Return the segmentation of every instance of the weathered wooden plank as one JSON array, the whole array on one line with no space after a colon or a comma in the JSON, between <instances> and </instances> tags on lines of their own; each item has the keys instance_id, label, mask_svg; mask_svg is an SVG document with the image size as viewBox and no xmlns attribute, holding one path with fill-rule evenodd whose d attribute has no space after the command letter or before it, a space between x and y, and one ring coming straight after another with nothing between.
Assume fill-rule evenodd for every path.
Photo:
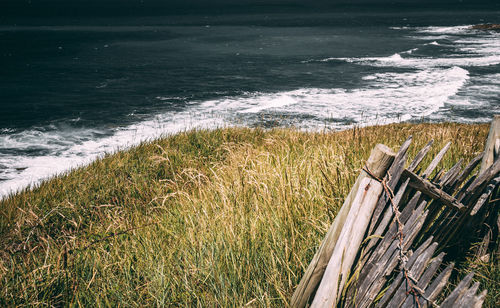
<instances>
[{"instance_id":1,"label":"weathered wooden plank","mask_svg":"<svg viewBox=\"0 0 500 308\"><path fill-rule=\"evenodd\" d=\"M474 257L475 260L481 260L481 258L487 254L488 250L488 245L490 244L492 233L491 228L484 236L482 240L475 250Z\"/></svg>"},{"instance_id":2,"label":"weathered wooden plank","mask_svg":"<svg viewBox=\"0 0 500 308\"><path fill-rule=\"evenodd\" d=\"M497 160L493 165L476 179L467 190L471 190L470 194L465 193L463 200L468 206L467 210L454 218L453 224L453 228L449 228L439 235L441 243L444 245L452 244L458 248L459 250L461 245L470 245L471 236L474 234L474 230L478 230L478 226L482 225L485 219L489 214L489 210L480 211L480 215L470 215L474 209L472 206L481 196L483 191L487 188L484 184L477 184L476 189L471 188L478 179L487 173L487 177L491 177L495 168L498 169L497 176L500 171L500 160ZM478 206L476 212L481 208ZM491 210L495 210L492 207Z\"/></svg>"},{"instance_id":3,"label":"weathered wooden plank","mask_svg":"<svg viewBox=\"0 0 500 308\"><path fill-rule=\"evenodd\" d=\"M383 296L380 300L376 305L377 308L386 307L388 302L392 297L399 287L403 279L403 273L399 272L397 276L396 276L394 280L385 292Z\"/></svg>"},{"instance_id":4,"label":"weathered wooden plank","mask_svg":"<svg viewBox=\"0 0 500 308\"><path fill-rule=\"evenodd\" d=\"M412 136L409 136L405 142L403 143L398 151L390 168L388 169L386 177L386 184L389 190L393 191L398 183L402 173L407 160L407 152L412 141ZM371 234L373 230L377 224L380 216L389 201L389 197L385 191L384 191L376 206L371 223L369 229L368 234Z\"/></svg>"},{"instance_id":5,"label":"weathered wooden plank","mask_svg":"<svg viewBox=\"0 0 500 308\"><path fill-rule=\"evenodd\" d=\"M432 259L429 265L426 269L425 271L419 279L417 286L418 287L424 290L428 285L431 281L443 260L446 253L442 252L436 257Z\"/></svg>"},{"instance_id":6,"label":"weathered wooden plank","mask_svg":"<svg viewBox=\"0 0 500 308\"><path fill-rule=\"evenodd\" d=\"M444 169L442 168L437 172L436 173L432 179L427 179L431 182L434 183L438 183L442 178L445 174L446 173Z\"/></svg>"},{"instance_id":7,"label":"weathered wooden plank","mask_svg":"<svg viewBox=\"0 0 500 308\"><path fill-rule=\"evenodd\" d=\"M443 308L451 308L454 306L453 305L460 296L465 293L473 279L474 273L471 272L462 280L447 298L441 303L440 307Z\"/></svg>"},{"instance_id":8,"label":"weathered wooden plank","mask_svg":"<svg viewBox=\"0 0 500 308\"><path fill-rule=\"evenodd\" d=\"M440 242L439 241L439 237L442 233L442 229L444 228L448 228L455 215L455 211L449 208L444 208L434 221L433 221L431 226L428 230L427 233L431 235L437 236L436 241Z\"/></svg>"},{"instance_id":9,"label":"weathered wooden plank","mask_svg":"<svg viewBox=\"0 0 500 308\"><path fill-rule=\"evenodd\" d=\"M399 239L397 238L392 242L391 248L395 247L391 254L389 249L384 256L377 263L376 267L378 267L377 273L372 281L368 281L369 288L361 303L360 302L359 307L367 307L373 302L387 280L387 276L393 271L399 262L399 252L397 249L399 243ZM410 247L422 227L428 213L427 211L415 218L415 223L407 223L403 228L402 233L405 235L402 248L404 252ZM410 217L409 222L413 221ZM419 212L414 214L420 214Z\"/></svg>"},{"instance_id":10,"label":"weathered wooden plank","mask_svg":"<svg viewBox=\"0 0 500 308\"><path fill-rule=\"evenodd\" d=\"M450 187L455 181L459 175L461 171L461 166L463 162L463 159L460 159L453 167L448 170L440 181L438 185L442 187L442 189L446 191L446 189Z\"/></svg>"},{"instance_id":11,"label":"weathered wooden plank","mask_svg":"<svg viewBox=\"0 0 500 308\"><path fill-rule=\"evenodd\" d=\"M373 281L373 277L377 275L377 271L382 270L382 268L378 268L380 260L384 260L385 258L389 258L397 247L398 241L394 239L398 231L398 226L394 220L389 229L384 236L381 242L377 246L376 250L371 255L367 262L367 266L364 267L359 277L359 281L362 283L359 288L360 292L368 287L369 284ZM410 226L414 225L417 220L420 216L425 206L425 201L414 211L403 211L400 220L405 226L409 225ZM376 266L375 270L371 269ZM403 235L405 231L403 227Z\"/></svg>"},{"instance_id":12,"label":"weathered wooden plank","mask_svg":"<svg viewBox=\"0 0 500 308\"><path fill-rule=\"evenodd\" d=\"M478 195L483 186L497 176L500 172L500 160L496 160L490 167L478 175L475 179L466 190L462 197L459 201L466 200L469 202L479 197ZM464 198L466 196L469 198Z\"/></svg>"},{"instance_id":13,"label":"weathered wooden plank","mask_svg":"<svg viewBox=\"0 0 500 308\"><path fill-rule=\"evenodd\" d=\"M500 115L495 115L491 123L490 128L489 134L485 146L484 157L481 163L480 172L481 174L485 171L493 164L496 159L498 155L498 144L497 140L500 138Z\"/></svg>"},{"instance_id":14,"label":"weathered wooden plank","mask_svg":"<svg viewBox=\"0 0 500 308\"><path fill-rule=\"evenodd\" d=\"M476 294L479 288L479 282L475 282L460 298L456 300L454 305L452 306L455 307L472 307L475 305L476 299Z\"/></svg>"},{"instance_id":15,"label":"weathered wooden plank","mask_svg":"<svg viewBox=\"0 0 500 308\"><path fill-rule=\"evenodd\" d=\"M483 304L487 294L487 290L483 290L477 297L476 295L476 303L475 301L474 306L470 306L473 308L481 308Z\"/></svg>"},{"instance_id":16,"label":"weathered wooden plank","mask_svg":"<svg viewBox=\"0 0 500 308\"><path fill-rule=\"evenodd\" d=\"M365 301L361 307L370 307L386 283L390 275L394 270L400 262L399 257L399 251L394 251L392 256L385 265L385 269L381 275L373 282L367 294ZM409 247L417 235L418 231L410 233L410 239L402 249L406 251ZM421 219L416 227L419 231L423 222ZM407 256L412 256L412 253Z\"/></svg>"},{"instance_id":17,"label":"weathered wooden plank","mask_svg":"<svg viewBox=\"0 0 500 308\"><path fill-rule=\"evenodd\" d=\"M398 183L402 174L407 158L406 153L403 157L394 162L390 169L388 171L388 175L389 179L386 184L389 190L393 191ZM369 229L368 234L372 234L373 230L378 224L380 216L384 209L390 206L390 200L388 195L385 189L376 206L370 225Z\"/></svg>"},{"instance_id":18,"label":"weathered wooden plank","mask_svg":"<svg viewBox=\"0 0 500 308\"><path fill-rule=\"evenodd\" d=\"M471 173L477 166L481 161L484 155L485 154L481 153L469 162L469 163L460 174L457 179L456 182L452 184L452 189L456 189L458 187L468 178Z\"/></svg>"},{"instance_id":19,"label":"weathered wooden plank","mask_svg":"<svg viewBox=\"0 0 500 308\"><path fill-rule=\"evenodd\" d=\"M414 172L416 168L417 168L431 148L434 141L435 140L430 140L428 144L423 148L421 149L414 159L410 164L407 169L411 171L412 172Z\"/></svg>"},{"instance_id":20,"label":"weathered wooden plank","mask_svg":"<svg viewBox=\"0 0 500 308\"><path fill-rule=\"evenodd\" d=\"M491 195L496 188L500 183L500 177L496 177L491 181L480 196L473 208L470 214L472 216L474 216L488 200Z\"/></svg>"},{"instance_id":21,"label":"weathered wooden plank","mask_svg":"<svg viewBox=\"0 0 500 308\"><path fill-rule=\"evenodd\" d=\"M356 289L356 299L353 298L353 294L349 294L350 297L346 299L346 307L350 307L354 300L356 300L356 304L363 300L365 296L366 291L370 286L373 281L381 274L382 268L382 263L386 263L388 259L392 256L397 248L397 242L392 242L387 251L385 251L382 257L384 261L379 263L377 262L369 262L362 268L362 272L363 276L358 278Z\"/></svg>"},{"instance_id":22,"label":"weathered wooden plank","mask_svg":"<svg viewBox=\"0 0 500 308\"><path fill-rule=\"evenodd\" d=\"M424 230L426 230L426 234L430 230L434 230L443 224L445 221L442 219L445 215L448 216L448 208L443 208L442 202L438 199L434 199L435 201L431 203L429 207L430 211ZM463 159L460 159L443 177L439 183L436 187L447 193L451 195L456 186L461 175L460 169ZM424 236L424 234L421 235Z\"/></svg>"},{"instance_id":23,"label":"weathered wooden plank","mask_svg":"<svg viewBox=\"0 0 500 308\"><path fill-rule=\"evenodd\" d=\"M438 245L437 243L434 243L431 245L417 256L413 264L408 264L408 275L418 281L424 270L428 262L431 258ZM407 292L410 292L410 287L404 278L395 294L391 298L387 305L389 307L398 307L403 304L407 296ZM417 254L415 252L414 256Z\"/></svg>"},{"instance_id":24,"label":"weathered wooden plank","mask_svg":"<svg viewBox=\"0 0 500 308\"><path fill-rule=\"evenodd\" d=\"M422 275L418 280L417 287L421 290L425 290L432 279L435 276L436 272L441 264L444 257L445 253L441 253L435 258L431 262ZM412 308L417 306L421 306L426 300L421 296L416 297L410 294L406 299L401 308ZM416 304L418 300L418 305Z\"/></svg>"},{"instance_id":25,"label":"weathered wooden plank","mask_svg":"<svg viewBox=\"0 0 500 308\"><path fill-rule=\"evenodd\" d=\"M463 199L464 195L469 187L474 182L477 177L477 173L467 180L467 181L459 190L455 195L454 194L455 199L459 200Z\"/></svg>"},{"instance_id":26,"label":"weathered wooden plank","mask_svg":"<svg viewBox=\"0 0 500 308\"><path fill-rule=\"evenodd\" d=\"M422 174L421 177L424 178L428 177L434 170L442 159L450 147L451 146L451 142L448 142L441 150L436 156L433 160L425 170Z\"/></svg>"},{"instance_id":27,"label":"weathered wooden plank","mask_svg":"<svg viewBox=\"0 0 500 308\"><path fill-rule=\"evenodd\" d=\"M403 282L404 276L402 270L396 277L392 283L386 291L383 296L377 304L376 307L386 307L388 303L392 300ZM415 262L422 254L425 251L431 246L432 241L432 237L427 240L421 245L417 249L408 260L406 265L408 268L413 266ZM431 258L432 254L427 257ZM434 247L433 252L435 249L435 244Z\"/></svg>"},{"instance_id":28,"label":"weathered wooden plank","mask_svg":"<svg viewBox=\"0 0 500 308\"><path fill-rule=\"evenodd\" d=\"M357 283L355 297L354 292L350 293L348 298L346 298L346 302L345 307L360 307L360 303L365 302L366 293L367 291L373 283L375 281L381 276L383 271L383 267L387 265L387 266L391 267L391 262L394 258L393 257L396 253L398 242L393 240L388 248L381 257L380 260L369 262L362 268L362 272L359 277Z\"/></svg>"},{"instance_id":29,"label":"weathered wooden plank","mask_svg":"<svg viewBox=\"0 0 500 308\"><path fill-rule=\"evenodd\" d=\"M453 228L447 228L440 235L440 241L445 245L453 245L456 253L460 250L468 248L473 237L479 235L476 233L490 214L491 211L495 211L495 207L487 207L482 210L480 209L488 199L489 188L496 187L495 180L500 172L500 160L497 161L476 178L460 197L463 201L463 203L468 204L467 210L459 216L453 218ZM488 188L487 184L494 184Z\"/></svg>"},{"instance_id":30,"label":"weathered wooden plank","mask_svg":"<svg viewBox=\"0 0 500 308\"><path fill-rule=\"evenodd\" d=\"M317 291L312 302L311 307L332 307L338 303L341 294L362 242L375 207L383 189L382 184L375 180L366 178L361 181L360 188L357 195L354 200L331 257Z\"/></svg>"},{"instance_id":31,"label":"weathered wooden plank","mask_svg":"<svg viewBox=\"0 0 500 308\"><path fill-rule=\"evenodd\" d=\"M420 191L433 199L437 199L446 205L454 208L461 211L465 209L464 205L462 204L456 199L440 189L438 187L427 180L419 176L408 170L403 170L403 177L411 178L409 185L415 189Z\"/></svg>"},{"instance_id":32,"label":"weathered wooden plank","mask_svg":"<svg viewBox=\"0 0 500 308\"><path fill-rule=\"evenodd\" d=\"M368 243L363 249L364 255L362 255L356 265L357 271L361 269L365 268L365 265L372 253L371 249L372 249L380 239L391 219L393 214L392 206L391 203L385 212L383 221L379 225L376 231L372 234L368 232L368 236L372 237ZM420 195L420 192L416 192L417 197L412 198L407 206L405 207L403 212L400 217L401 221L406 221L415 207L418 200L418 196ZM406 190L407 184L403 183L396 194L393 201L398 207ZM347 292L346 297L347 298L346 302L350 302L350 301L354 296L356 290L354 286L351 286ZM362 279L359 277L365 277L363 276L358 276L355 283L359 283Z\"/></svg>"},{"instance_id":33,"label":"weathered wooden plank","mask_svg":"<svg viewBox=\"0 0 500 308\"><path fill-rule=\"evenodd\" d=\"M387 250L389 246L393 244L395 240L396 236L398 232L398 227L397 223L394 219L391 225L386 233L385 233L381 242L368 261L372 263L378 261ZM417 209L413 209L413 204L416 204L416 202L412 202L411 207L407 206L403 211L400 216L400 222L404 225L403 230L403 234L407 235L408 231L408 226L413 226L422 214L426 205L425 201L419 205Z\"/></svg>"},{"instance_id":34,"label":"weathered wooden plank","mask_svg":"<svg viewBox=\"0 0 500 308\"><path fill-rule=\"evenodd\" d=\"M393 255L398 243L394 239L398 229L396 223L393 221L388 230L372 254L364 257L363 262L365 265L361 267L361 272L358 277L357 282L358 289L363 290L363 288L367 288L369 284L374 278L367 278L366 275L376 275L376 273L372 271L374 267L378 270L382 269L380 268L377 262L381 259L386 259ZM413 225L426 206L426 201L422 202L416 210L415 209L420 194L418 191L415 196L403 210L400 216L400 221L404 224L408 224ZM354 294L351 290L348 294L347 302L353 299Z\"/></svg>"},{"instance_id":35,"label":"weathered wooden plank","mask_svg":"<svg viewBox=\"0 0 500 308\"><path fill-rule=\"evenodd\" d=\"M343 205L336 217L332 225L329 229L319 248L308 267L294 293L291 300L291 307L304 308L311 298L322 278L344 224L360 185L361 181L370 176L364 171L362 171L352 188ZM384 177L388 169L391 165L394 159L395 155L387 146L379 144L372 151L366 163L367 168L378 177Z\"/></svg>"},{"instance_id":36,"label":"weathered wooden plank","mask_svg":"<svg viewBox=\"0 0 500 308\"><path fill-rule=\"evenodd\" d=\"M370 240L365 248L365 252L366 251L370 250L378 241L380 237L384 232L393 217L394 213L392 204L389 204L383 215L382 219L377 228L373 233L367 233L371 236L376 236ZM408 185L410 179L407 179L401 186L393 200L395 206L398 207L400 203Z\"/></svg>"},{"instance_id":37,"label":"weathered wooden plank","mask_svg":"<svg viewBox=\"0 0 500 308\"><path fill-rule=\"evenodd\" d=\"M426 234L433 234L436 229L444 223L447 222L443 218L448 216L449 213L455 213L458 211L451 207L444 205L438 200L434 199L429 205L428 208L430 212L424 227L425 234L421 234L422 237L426 236Z\"/></svg>"},{"instance_id":38,"label":"weathered wooden plank","mask_svg":"<svg viewBox=\"0 0 500 308\"><path fill-rule=\"evenodd\" d=\"M432 302L436 300L436 299L447 283L450 276L454 267L454 266L453 262L446 267L446 269L441 272L438 276L425 291L424 295L426 299L430 300L425 302L422 305L423 308L427 307L429 305L429 301Z\"/></svg>"}]
</instances>

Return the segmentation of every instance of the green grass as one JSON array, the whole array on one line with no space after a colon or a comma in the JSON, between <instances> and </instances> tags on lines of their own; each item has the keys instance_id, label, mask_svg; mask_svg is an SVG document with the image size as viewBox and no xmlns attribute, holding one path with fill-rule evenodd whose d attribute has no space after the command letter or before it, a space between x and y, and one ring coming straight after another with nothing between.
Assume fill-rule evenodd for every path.
<instances>
[{"instance_id":1,"label":"green grass","mask_svg":"<svg viewBox=\"0 0 500 308\"><path fill-rule=\"evenodd\" d=\"M358 129L335 133L305 133L292 130L268 130L237 128L186 132L143 144L130 150L107 156L87 166L45 182L33 190L26 190L2 201L0 205L0 305L46 305L148 306L285 306L371 150L376 143L383 143L395 149L411 134L415 138L409 154L413 155L431 139L436 139L431 155L437 153L446 142L453 141L453 145L441 165L449 169L459 158L470 159L484 148L488 125L430 124L399 124ZM498 293L498 264L489 262L481 272L496 271L490 293ZM489 295L489 305L493 307L496 295Z\"/></svg>"}]
</instances>

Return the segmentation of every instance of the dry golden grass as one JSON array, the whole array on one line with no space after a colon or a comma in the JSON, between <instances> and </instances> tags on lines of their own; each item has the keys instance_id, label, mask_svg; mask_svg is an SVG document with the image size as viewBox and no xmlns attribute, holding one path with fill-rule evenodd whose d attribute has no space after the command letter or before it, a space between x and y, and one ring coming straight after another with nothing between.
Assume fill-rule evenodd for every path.
<instances>
[{"instance_id":1,"label":"dry golden grass","mask_svg":"<svg viewBox=\"0 0 500 308\"><path fill-rule=\"evenodd\" d=\"M431 124L399 124L365 128L333 133L306 133L293 130L269 130L235 128L188 132L146 143L127 151L108 156L85 167L48 181L32 191L27 190L3 200L0 206L0 305L38 305L157 306L286 306L293 291L375 143L383 143L395 149L410 135L414 135L414 143L409 154L413 155L431 139L435 140L432 156L447 142L453 140L453 145L440 166L448 168L461 157L469 159L482 150L488 129L488 125ZM498 284L498 264L487 268L495 270Z\"/></svg>"}]
</instances>

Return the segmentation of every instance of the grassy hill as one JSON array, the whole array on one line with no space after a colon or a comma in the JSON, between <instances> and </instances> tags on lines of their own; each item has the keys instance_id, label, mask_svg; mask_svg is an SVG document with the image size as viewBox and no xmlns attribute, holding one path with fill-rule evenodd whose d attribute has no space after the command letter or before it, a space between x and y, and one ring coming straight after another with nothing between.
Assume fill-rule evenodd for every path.
<instances>
[{"instance_id":1,"label":"grassy hill","mask_svg":"<svg viewBox=\"0 0 500 308\"><path fill-rule=\"evenodd\" d=\"M86 167L78 169L45 182L35 189L23 191L0 202L0 305L52 305L145 306L149 305L190 306L285 306L371 150L376 143L383 143L395 149L411 134L415 138L409 154L413 155L432 138L436 140L430 157L450 140L454 143L441 165L448 168L461 157L467 160L483 150L488 125L434 124L397 124L330 133L307 133L286 129L269 130L238 128L192 131L145 143L133 149L106 156ZM463 264L462 271L476 269L484 286L490 289L488 303L492 307L498 300L499 269L498 260L487 263Z\"/></svg>"}]
</instances>

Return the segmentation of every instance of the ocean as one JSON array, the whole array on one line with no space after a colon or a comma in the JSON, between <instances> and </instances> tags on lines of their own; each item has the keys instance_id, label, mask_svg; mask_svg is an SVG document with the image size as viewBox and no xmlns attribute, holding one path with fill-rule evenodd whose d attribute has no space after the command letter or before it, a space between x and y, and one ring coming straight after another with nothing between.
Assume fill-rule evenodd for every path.
<instances>
[{"instance_id":1,"label":"ocean","mask_svg":"<svg viewBox=\"0 0 500 308\"><path fill-rule=\"evenodd\" d=\"M266 127L295 127L300 129L333 131L352 127L408 121L453 121L467 123L488 122L500 109L500 32L471 30L470 25L481 23L500 23L500 11L437 10L389 11L381 9L322 12L293 12L178 15L147 17L106 17L78 20L28 20L24 23L0 25L0 196L37 183L46 178L89 163L104 154L187 129L233 126Z\"/></svg>"}]
</instances>

